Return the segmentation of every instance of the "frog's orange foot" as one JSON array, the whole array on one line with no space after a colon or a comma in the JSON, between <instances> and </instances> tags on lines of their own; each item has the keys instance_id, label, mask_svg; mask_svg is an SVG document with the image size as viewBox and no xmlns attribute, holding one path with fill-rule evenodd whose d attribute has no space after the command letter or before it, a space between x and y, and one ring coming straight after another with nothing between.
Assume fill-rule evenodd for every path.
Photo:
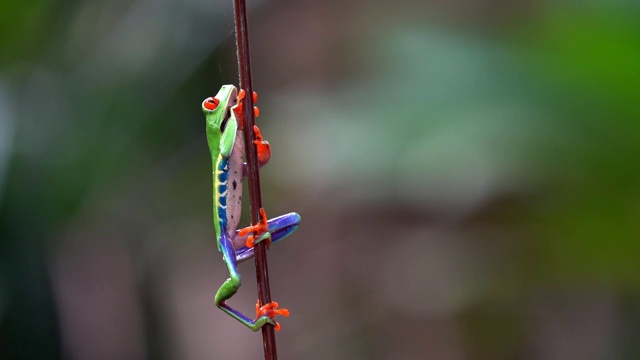
<instances>
[{"instance_id":1,"label":"frog's orange foot","mask_svg":"<svg viewBox=\"0 0 640 360\"><path fill-rule=\"evenodd\" d=\"M262 306L259 305L259 299L256 304L256 319L257 319L263 316L266 316L272 319L279 315L283 316L288 317L290 314L289 310L284 308L278 309L279 304L275 301L266 304ZM275 331L279 331L281 327L279 323L275 321Z\"/></svg>"},{"instance_id":2,"label":"frog's orange foot","mask_svg":"<svg viewBox=\"0 0 640 360\"><path fill-rule=\"evenodd\" d=\"M271 154L271 150L269 142L262 137L261 132L258 126L254 125L254 131L255 137L254 144L256 144L257 150L257 154L260 164L264 164L268 162L270 158Z\"/></svg>"},{"instance_id":3,"label":"frog's orange foot","mask_svg":"<svg viewBox=\"0 0 640 360\"><path fill-rule=\"evenodd\" d=\"M234 112L237 119L243 119L243 100L244 100L246 96L246 92L244 89L240 89L236 100L238 104L234 109ZM258 107L254 106L253 110L254 116L255 117L257 118L260 114L260 112ZM256 92L253 92L253 96L252 97L254 105L257 101L258 97Z\"/></svg>"},{"instance_id":4,"label":"frog's orange foot","mask_svg":"<svg viewBox=\"0 0 640 360\"><path fill-rule=\"evenodd\" d=\"M268 242L266 244L269 248L271 240L271 236L268 229L266 213L263 207L260 210L260 222L255 225L246 227L242 229L238 232L238 236L244 236L251 232L256 233L248 236L245 244L248 248L252 248L255 246L255 242L265 240Z\"/></svg>"}]
</instances>

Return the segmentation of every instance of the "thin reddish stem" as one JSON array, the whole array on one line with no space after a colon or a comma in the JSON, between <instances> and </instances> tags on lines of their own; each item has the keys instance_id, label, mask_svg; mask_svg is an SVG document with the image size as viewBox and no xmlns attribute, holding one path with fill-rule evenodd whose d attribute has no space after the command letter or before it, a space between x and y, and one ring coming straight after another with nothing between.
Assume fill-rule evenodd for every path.
<instances>
[{"instance_id":1,"label":"thin reddish stem","mask_svg":"<svg viewBox=\"0 0 640 360\"><path fill-rule=\"evenodd\" d=\"M251 225L259 224L260 219L260 210L262 206L259 171L256 146L253 141L254 135L253 91L247 13L245 0L234 0L234 19L236 38L240 88L246 90L243 109L245 154L247 163L247 173L250 202ZM264 305L271 302L268 268L266 253L266 242L262 241L255 246L255 263L259 302ZM277 355L274 326L268 324L262 327L263 345L265 360L277 360Z\"/></svg>"}]
</instances>

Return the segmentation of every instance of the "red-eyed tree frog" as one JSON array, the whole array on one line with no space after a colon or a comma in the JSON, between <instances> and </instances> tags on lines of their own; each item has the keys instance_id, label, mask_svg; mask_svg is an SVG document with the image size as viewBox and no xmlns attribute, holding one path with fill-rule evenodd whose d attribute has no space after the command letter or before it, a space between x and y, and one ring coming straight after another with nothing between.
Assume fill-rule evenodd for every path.
<instances>
[{"instance_id":1,"label":"red-eyed tree frog","mask_svg":"<svg viewBox=\"0 0 640 360\"><path fill-rule=\"evenodd\" d=\"M254 256L254 244L264 240L276 242L290 234L297 228L300 222L300 216L296 213L289 213L267 221L264 209L260 209L261 220L259 224L238 230L242 206L242 182L246 172L246 165L243 161L244 145L243 136L242 105L245 94L244 90L237 91L234 85L223 85L215 97L206 98L201 105L206 118L206 133L213 164L213 217L218 249L222 254L230 275L218 290L215 296L216 306L254 331L269 323L279 330L280 325L272 319L278 315L288 316L288 309L278 309L277 301L260 306L256 303L256 316L253 320L225 303L233 296L241 286L241 278L237 268L237 264ZM263 139L257 125L254 129L260 167L270 159L270 147L268 142ZM254 107L254 115L258 115L258 109ZM255 101L258 97L253 93Z\"/></svg>"}]
</instances>

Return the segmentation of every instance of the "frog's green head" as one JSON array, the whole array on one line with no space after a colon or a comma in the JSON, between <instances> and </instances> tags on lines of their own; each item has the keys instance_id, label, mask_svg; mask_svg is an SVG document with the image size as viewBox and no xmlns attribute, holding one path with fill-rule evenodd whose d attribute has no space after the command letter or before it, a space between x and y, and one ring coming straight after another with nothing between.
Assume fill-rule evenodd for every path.
<instances>
[{"instance_id":1,"label":"frog's green head","mask_svg":"<svg viewBox=\"0 0 640 360\"><path fill-rule=\"evenodd\" d=\"M215 97L210 97L204 100L202 104L202 110L206 117L207 132L214 131L220 132L226 120L229 116L229 109L236 103L237 91L236 87L232 85L223 85L216 95Z\"/></svg>"}]
</instances>

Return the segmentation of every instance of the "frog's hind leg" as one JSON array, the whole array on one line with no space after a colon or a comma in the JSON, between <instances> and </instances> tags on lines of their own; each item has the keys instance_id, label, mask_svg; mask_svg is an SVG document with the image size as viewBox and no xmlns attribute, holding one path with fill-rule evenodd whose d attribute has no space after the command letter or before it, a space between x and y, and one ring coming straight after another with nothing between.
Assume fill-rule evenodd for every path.
<instances>
[{"instance_id":1,"label":"frog's hind leg","mask_svg":"<svg viewBox=\"0 0 640 360\"><path fill-rule=\"evenodd\" d=\"M294 212L276 217L267 221L268 228L271 235L271 242L274 243L286 237L296 230L300 223L301 218L297 213ZM236 253L235 258L238 263L253 258L254 254L254 248L249 248L244 245L236 249ZM245 244L243 240L241 244Z\"/></svg>"},{"instance_id":2,"label":"frog's hind leg","mask_svg":"<svg viewBox=\"0 0 640 360\"><path fill-rule=\"evenodd\" d=\"M269 315L274 316L278 314L270 314L261 316L253 320L237 310L226 304L226 301L234 295L241 286L241 277L238 272L235 251L231 242L226 235L222 235L220 240L221 250L226 265L230 274L230 278L226 280L218 290L215 296L215 303L220 309L255 332L268 322L276 327L276 323Z\"/></svg>"}]
</instances>

